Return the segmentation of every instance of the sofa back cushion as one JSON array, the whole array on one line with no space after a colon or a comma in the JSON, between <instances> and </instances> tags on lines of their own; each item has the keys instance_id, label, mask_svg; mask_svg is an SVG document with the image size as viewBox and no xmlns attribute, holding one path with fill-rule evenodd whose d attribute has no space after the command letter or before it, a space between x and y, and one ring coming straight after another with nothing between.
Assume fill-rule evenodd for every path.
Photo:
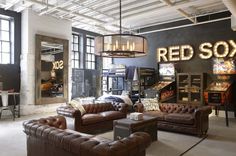
<instances>
[{"instance_id":1,"label":"sofa back cushion","mask_svg":"<svg viewBox=\"0 0 236 156\"><path fill-rule=\"evenodd\" d=\"M167 113L173 113L188 114L193 114L195 111L199 106L186 104L177 104L169 103L171 104L165 103L163 103L159 105L161 111Z\"/></svg>"},{"instance_id":2,"label":"sofa back cushion","mask_svg":"<svg viewBox=\"0 0 236 156\"><path fill-rule=\"evenodd\" d=\"M108 102L103 102L105 103L100 103L86 104L82 104L87 114L88 113L97 113L101 112L114 110L114 108L112 104Z\"/></svg>"},{"instance_id":3,"label":"sofa back cushion","mask_svg":"<svg viewBox=\"0 0 236 156\"><path fill-rule=\"evenodd\" d=\"M61 129L65 129L67 128L66 123L66 119L62 116L51 116L53 117L41 118L37 121L39 124L48 125L48 126L57 128Z\"/></svg>"}]
</instances>

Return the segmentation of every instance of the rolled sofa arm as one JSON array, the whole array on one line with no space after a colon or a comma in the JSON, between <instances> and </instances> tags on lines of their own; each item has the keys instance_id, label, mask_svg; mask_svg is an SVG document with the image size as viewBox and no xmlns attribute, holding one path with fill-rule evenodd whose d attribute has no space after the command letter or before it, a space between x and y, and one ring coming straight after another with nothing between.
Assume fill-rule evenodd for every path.
<instances>
[{"instance_id":1,"label":"rolled sofa arm","mask_svg":"<svg viewBox=\"0 0 236 156\"><path fill-rule=\"evenodd\" d=\"M195 115L198 115L196 116L201 115L207 115L207 116L212 113L212 108L209 106L204 106L197 108L195 111Z\"/></svg>"},{"instance_id":2,"label":"rolled sofa arm","mask_svg":"<svg viewBox=\"0 0 236 156\"><path fill-rule=\"evenodd\" d=\"M75 118L76 117L81 117L81 112L80 111L75 109L72 107L68 105L66 106L61 106L57 108L57 114L59 115L63 115L63 116Z\"/></svg>"},{"instance_id":3,"label":"rolled sofa arm","mask_svg":"<svg viewBox=\"0 0 236 156\"><path fill-rule=\"evenodd\" d=\"M134 104L133 107L136 113L137 112L143 113L144 111L144 107L142 103L137 102L137 103Z\"/></svg>"}]
</instances>

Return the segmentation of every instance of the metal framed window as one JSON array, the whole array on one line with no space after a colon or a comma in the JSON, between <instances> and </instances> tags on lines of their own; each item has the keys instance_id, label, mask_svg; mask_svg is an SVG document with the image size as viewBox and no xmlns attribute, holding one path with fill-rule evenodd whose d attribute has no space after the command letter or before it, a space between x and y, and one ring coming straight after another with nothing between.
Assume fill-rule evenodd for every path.
<instances>
[{"instance_id":1,"label":"metal framed window","mask_svg":"<svg viewBox=\"0 0 236 156\"><path fill-rule=\"evenodd\" d=\"M83 64L82 66L83 63L81 57L82 57L81 48L81 36L78 34L72 34L72 47L71 45L72 49L72 68L83 68Z\"/></svg>"},{"instance_id":2,"label":"metal framed window","mask_svg":"<svg viewBox=\"0 0 236 156\"><path fill-rule=\"evenodd\" d=\"M0 16L0 64L14 64L14 54L12 46L13 46L13 34L12 27L13 19L8 17L4 18L5 17Z\"/></svg>"},{"instance_id":3,"label":"metal framed window","mask_svg":"<svg viewBox=\"0 0 236 156\"><path fill-rule=\"evenodd\" d=\"M95 57L95 52L94 41L94 37L87 36L86 39L86 69L96 69L95 64L96 64Z\"/></svg>"}]
</instances>

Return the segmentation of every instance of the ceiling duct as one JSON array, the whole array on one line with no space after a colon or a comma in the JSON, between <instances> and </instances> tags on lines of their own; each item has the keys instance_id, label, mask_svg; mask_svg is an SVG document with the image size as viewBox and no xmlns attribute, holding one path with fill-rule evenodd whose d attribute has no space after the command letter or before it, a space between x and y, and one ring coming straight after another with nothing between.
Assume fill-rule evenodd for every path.
<instances>
[{"instance_id":1,"label":"ceiling duct","mask_svg":"<svg viewBox=\"0 0 236 156\"><path fill-rule=\"evenodd\" d=\"M236 1L234 0L222 0L225 5L234 17L236 17Z\"/></svg>"},{"instance_id":2,"label":"ceiling duct","mask_svg":"<svg viewBox=\"0 0 236 156\"><path fill-rule=\"evenodd\" d=\"M225 5L231 13L232 14L231 17L231 27L233 31L236 31L236 1L234 0L222 0Z\"/></svg>"}]
</instances>

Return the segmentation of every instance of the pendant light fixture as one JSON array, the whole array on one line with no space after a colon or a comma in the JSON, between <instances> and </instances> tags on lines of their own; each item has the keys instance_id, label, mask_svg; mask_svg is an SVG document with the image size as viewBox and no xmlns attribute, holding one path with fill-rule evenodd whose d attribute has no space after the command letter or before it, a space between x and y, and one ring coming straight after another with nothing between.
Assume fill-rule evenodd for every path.
<instances>
[{"instance_id":1,"label":"pendant light fixture","mask_svg":"<svg viewBox=\"0 0 236 156\"><path fill-rule=\"evenodd\" d=\"M120 16L120 30L119 34L111 34L107 35L99 36L95 38L95 54L103 57L122 58L126 58L139 57L147 55L148 49L147 44L147 40L144 36L129 34L122 34L121 19L121 0L119 0L120 8L119 6Z\"/></svg>"}]
</instances>

